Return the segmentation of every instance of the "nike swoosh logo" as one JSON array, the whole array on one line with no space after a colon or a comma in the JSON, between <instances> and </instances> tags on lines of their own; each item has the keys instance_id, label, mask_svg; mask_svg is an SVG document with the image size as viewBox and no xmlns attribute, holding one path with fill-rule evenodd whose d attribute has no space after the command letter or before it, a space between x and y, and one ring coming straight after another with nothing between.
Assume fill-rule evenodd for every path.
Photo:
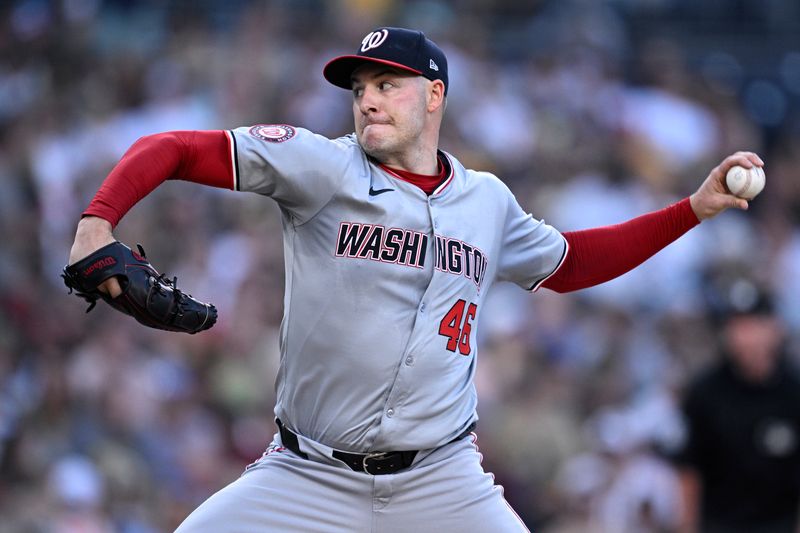
<instances>
[{"instance_id":1,"label":"nike swoosh logo","mask_svg":"<svg viewBox=\"0 0 800 533\"><path fill-rule=\"evenodd\" d=\"M369 194L371 196L375 196L388 192L394 191L394 189L388 188L375 190L370 185Z\"/></svg>"}]
</instances>

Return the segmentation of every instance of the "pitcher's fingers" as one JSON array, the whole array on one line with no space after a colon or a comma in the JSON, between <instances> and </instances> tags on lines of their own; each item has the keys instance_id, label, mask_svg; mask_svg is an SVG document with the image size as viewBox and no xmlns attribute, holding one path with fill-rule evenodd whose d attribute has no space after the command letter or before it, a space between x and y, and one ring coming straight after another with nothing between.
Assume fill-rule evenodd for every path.
<instances>
[{"instance_id":1,"label":"pitcher's fingers","mask_svg":"<svg viewBox=\"0 0 800 533\"><path fill-rule=\"evenodd\" d=\"M754 152L746 151L739 151L732 155L737 156L742 156L744 157L755 166L764 166L764 162L759 155Z\"/></svg>"}]
</instances>

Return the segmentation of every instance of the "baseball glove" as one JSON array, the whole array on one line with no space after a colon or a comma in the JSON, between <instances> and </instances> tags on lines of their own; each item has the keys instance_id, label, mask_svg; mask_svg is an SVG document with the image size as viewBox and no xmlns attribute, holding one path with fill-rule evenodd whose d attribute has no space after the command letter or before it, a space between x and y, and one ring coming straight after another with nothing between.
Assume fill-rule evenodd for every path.
<instances>
[{"instance_id":1,"label":"baseball glove","mask_svg":"<svg viewBox=\"0 0 800 533\"><path fill-rule=\"evenodd\" d=\"M201 302L176 288L177 278L170 280L156 271L146 258L143 248L138 244L138 254L121 242L114 242L99 249L85 258L64 268L62 276L67 287L90 304L86 312L90 312L101 298L114 308L133 317L139 322L152 328L193 334L211 328L216 321L217 311L213 305ZM98 289L98 285L113 276L117 276L122 290L119 296L112 298Z\"/></svg>"}]
</instances>

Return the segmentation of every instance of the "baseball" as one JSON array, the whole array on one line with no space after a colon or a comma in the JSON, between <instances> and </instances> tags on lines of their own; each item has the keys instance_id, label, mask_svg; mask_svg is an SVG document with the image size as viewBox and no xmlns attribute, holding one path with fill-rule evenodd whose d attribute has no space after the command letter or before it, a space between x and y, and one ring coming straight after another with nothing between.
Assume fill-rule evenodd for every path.
<instances>
[{"instance_id":1,"label":"baseball","mask_svg":"<svg viewBox=\"0 0 800 533\"><path fill-rule=\"evenodd\" d=\"M749 169L737 165L731 168L726 175L726 184L730 192L738 197L750 200L756 197L763 189L765 185L765 173L761 167L755 166Z\"/></svg>"}]
</instances>

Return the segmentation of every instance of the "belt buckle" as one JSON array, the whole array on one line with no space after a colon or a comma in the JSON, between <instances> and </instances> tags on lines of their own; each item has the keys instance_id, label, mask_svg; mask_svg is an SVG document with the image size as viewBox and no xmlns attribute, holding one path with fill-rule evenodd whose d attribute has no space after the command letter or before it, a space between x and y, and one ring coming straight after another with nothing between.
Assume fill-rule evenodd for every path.
<instances>
[{"instance_id":1,"label":"belt buckle","mask_svg":"<svg viewBox=\"0 0 800 533\"><path fill-rule=\"evenodd\" d=\"M371 452L366 454L365 454L362 460L362 467L364 472L372 474L368 469L367 461L373 459L380 459L385 457L390 453L386 452Z\"/></svg>"}]
</instances>

